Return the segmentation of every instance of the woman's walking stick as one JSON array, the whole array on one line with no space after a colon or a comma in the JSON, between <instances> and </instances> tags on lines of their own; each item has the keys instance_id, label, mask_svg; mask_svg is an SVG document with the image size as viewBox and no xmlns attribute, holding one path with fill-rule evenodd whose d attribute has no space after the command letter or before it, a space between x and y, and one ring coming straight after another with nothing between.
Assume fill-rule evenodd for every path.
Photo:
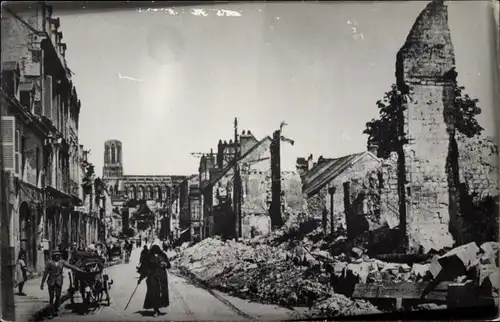
<instances>
[{"instance_id":1,"label":"woman's walking stick","mask_svg":"<svg viewBox=\"0 0 500 322\"><path fill-rule=\"evenodd\" d=\"M137 284L137 285L128 301L124 310L125 311L128 307L130 303L131 300L136 292L138 287L140 284Z\"/></svg>"}]
</instances>

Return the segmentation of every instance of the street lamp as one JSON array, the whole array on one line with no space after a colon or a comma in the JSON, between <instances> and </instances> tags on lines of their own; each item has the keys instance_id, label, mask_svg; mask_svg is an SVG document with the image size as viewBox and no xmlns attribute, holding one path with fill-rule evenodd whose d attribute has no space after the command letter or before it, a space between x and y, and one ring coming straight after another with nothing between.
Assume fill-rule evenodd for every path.
<instances>
[{"instance_id":1,"label":"street lamp","mask_svg":"<svg viewBox=\"0 0 500 322\"><path fill-rule=\"evenodd\" d=\"M328 193L330 194L330 216L331 230L331 234L334 234L335 230L334 215L334 195L336 191L336 189L334 186L330 186L328 189Z\"/></svg>"}]
</instances>

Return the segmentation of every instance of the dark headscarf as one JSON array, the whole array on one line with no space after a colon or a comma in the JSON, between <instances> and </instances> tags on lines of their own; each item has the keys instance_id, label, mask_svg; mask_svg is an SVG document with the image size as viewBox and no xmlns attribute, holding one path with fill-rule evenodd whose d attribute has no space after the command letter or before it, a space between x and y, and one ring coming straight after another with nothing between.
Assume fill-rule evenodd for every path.
<instances>
[{"instance_id":1,"label":"dark headscarf","mask_svg":"<svg viewBox=\"0 0 500 322\"><path fill-rule=\"evenodd\" d=\"M18 256L18 260L21 259L25 259L26 257L26 251L23 249L22 248L19 252Z\"/></svg>"},{"instance_id":2,"label":"dark headscarf","mask_svg":"<svg viewBox=\"0 0 500 322\"><path fill-rule=\"evenodd\" d=\"M159 255L163 254L163 252L159 246L155 244L155 245L152 246L150 250L152 254Z\"/></svg>"}]
</instances>

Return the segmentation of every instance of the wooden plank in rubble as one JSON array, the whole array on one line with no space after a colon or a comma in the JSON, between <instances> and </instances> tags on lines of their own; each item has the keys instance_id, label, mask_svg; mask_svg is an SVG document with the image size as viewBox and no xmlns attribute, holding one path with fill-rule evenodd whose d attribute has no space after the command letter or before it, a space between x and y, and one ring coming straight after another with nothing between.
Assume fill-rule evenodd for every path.
<instances>
[{"instance_id":1,"label":"wooden plank in rubble","mask_svg":"<svg viewBox=\"0 0 500 322\"><path fill-rule=\"evenodd\" d=\"M411 283L403 282L401 283L385 283L363 284L356 284L352 297L355 298L362 298L366 299L370 298L415 299L420 299L422 293L427 286L429 282ZM449 282L444 282L435 287L424 299L432 300L445 301L446 299L446 295Z\"/></svg>"}]
</instances>

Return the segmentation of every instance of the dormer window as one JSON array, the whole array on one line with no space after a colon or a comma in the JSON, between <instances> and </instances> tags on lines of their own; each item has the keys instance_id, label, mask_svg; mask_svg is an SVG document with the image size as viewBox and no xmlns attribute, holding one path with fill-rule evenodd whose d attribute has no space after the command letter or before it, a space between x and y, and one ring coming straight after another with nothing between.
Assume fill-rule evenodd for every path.
<instances>
[{"instance_id":1,"label":"dormer window","mask_svg":"<svg viewBox=\"0 0 500 322\"><path fill-rule=\"evenodd\" d=\"M34 88L33 83L21 83L19 87L20 99L19 99L22 106L28 110L31 111L33 106L33 92Z\"/></svg>"},{"instance_id":2,"label":"dormer window","mask_svg":"<svg viewBox=\"0 0 500 322\"><path fill-rule=\"evenodd\" d=\"M2 81L2 85L9 95L9 96L18 98L18 90L20 78L20 71L19 66L17 62L3 62Z\"/></svg>"}]
</instances>

